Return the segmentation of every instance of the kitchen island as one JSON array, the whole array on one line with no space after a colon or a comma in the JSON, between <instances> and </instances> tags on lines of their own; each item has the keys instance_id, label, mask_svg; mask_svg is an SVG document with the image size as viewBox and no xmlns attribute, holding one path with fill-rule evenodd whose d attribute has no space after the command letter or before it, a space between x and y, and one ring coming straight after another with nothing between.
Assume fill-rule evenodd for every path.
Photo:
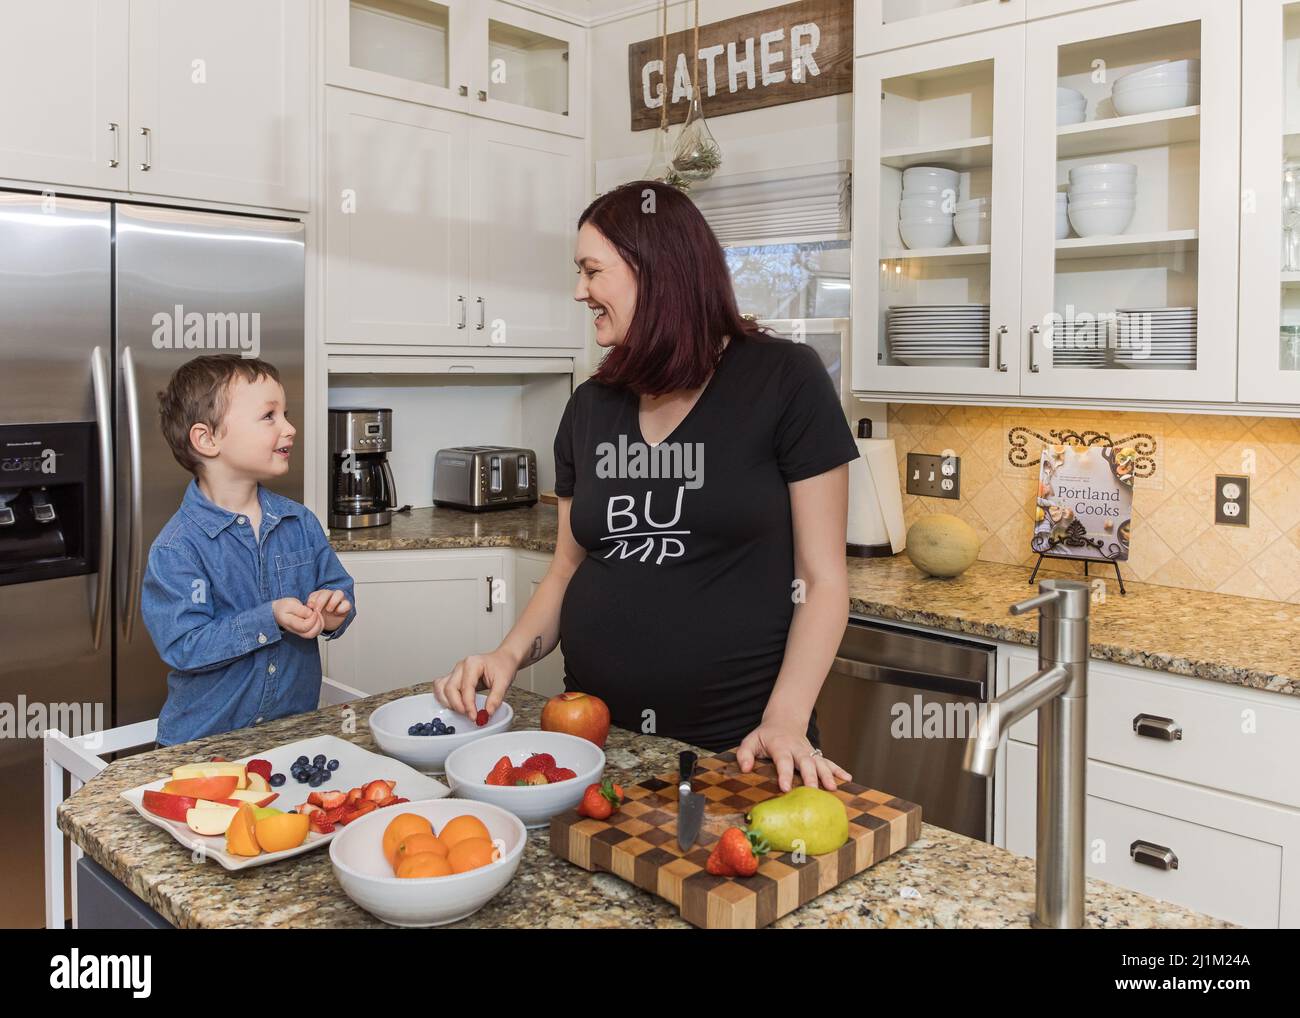
<instances>
[{"instance_id":1,"label":"kitchen island","mask_svg":"<svg viewBox=\"0 0 1300 1018\"><path fill-rule=\"evenodd\" d=\"M369 713L385 702L423 690L403 688L333 707L115 761L58 807L58 825L89 857L169 923L186 928L373 928L385 925L348 900L333 877L327 847L275 863L230 873L214 861L193 861L189 851L167 833L138 816L119 794L124 790L163 776L181 763L219 756L236 759L314 735L333 734L378 752L368 729ZM776 928L1027 928L1034 901L1033 861L925 823L919 841L772 924ZM504 891L478 912L452 927L485 928L664 928L689 926L670 904L611 875L588 872L551 854L548 829L530 831L519 870ZM1222 928L1232 924L1090 878L1086 901L1089 926L1101 928ZM606 744L607 775L628 783L676 769L678 751L691 747L674 740L613 729ZM514 730L537 729L544 698L516 687L507 696L516 713Z\"/></svg>"}]
</instances>

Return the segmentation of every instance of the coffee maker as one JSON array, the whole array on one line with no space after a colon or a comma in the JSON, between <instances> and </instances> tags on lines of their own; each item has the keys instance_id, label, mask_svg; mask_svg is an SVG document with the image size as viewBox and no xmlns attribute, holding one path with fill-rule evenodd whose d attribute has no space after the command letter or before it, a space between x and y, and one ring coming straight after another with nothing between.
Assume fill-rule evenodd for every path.
<instances>
[{"instance_id":1,"label":"coffee maker","mask_svg":"<svg viewBox=\"0 0 1300 1018\"><path fill-rule=\"evenodd\" d=\"M333 528L357 528L388 525L398 504L392 472L386 457L391 450L391 408L330 408L329 413L329 434L331 461L329 526Z\"/></svg>"}]
</instances>

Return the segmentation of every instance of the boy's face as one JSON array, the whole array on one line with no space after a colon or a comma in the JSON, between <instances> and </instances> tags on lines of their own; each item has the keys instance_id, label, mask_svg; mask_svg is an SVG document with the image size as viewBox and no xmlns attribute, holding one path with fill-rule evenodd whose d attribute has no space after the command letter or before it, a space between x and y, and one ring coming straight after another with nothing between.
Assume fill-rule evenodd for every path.
<instances>
[{"instance_id":1,"label":"boy's face","mask_svg":"<svg viewBox=\"0 0 1300 1018\"><path fill-rule=\"evenodd\" d=\"M286 418L285 394L281 385L267 376L250 383L237 376L228 387L228 410L215 437L218 454L216 460L224 471L233 476L261 481L273 479L287 473L296 429Z\"/></svg>"}]
</instances>

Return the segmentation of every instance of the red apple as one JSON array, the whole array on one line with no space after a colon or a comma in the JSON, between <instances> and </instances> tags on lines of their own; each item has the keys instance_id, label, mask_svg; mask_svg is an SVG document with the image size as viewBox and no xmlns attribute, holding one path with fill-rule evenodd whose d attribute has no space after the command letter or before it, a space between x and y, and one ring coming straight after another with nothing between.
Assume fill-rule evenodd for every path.
<instances>
[{"instance_id":1,"label":"red apple","mask_svg":"<svg viewBox=\"0 0 1300 1018\"><path fill-rule=\"evenodd\" d=\"M155 815L169 819L185 822L188 811L196 806L197 801L196 797L179 795L153 790L146 790L143 794L143 804L144 808Z\"/></svg>"},{"instance_id":2,"label":"red apple","mask_svg":"<svg viewBox=\"0 0 1300 1018\"><path fill-rule=\"evenodd\" d=\"M606 704L600 698L578 691L566 691L551 698L544 707L541 716L540 730L561 732L585 738L602 748L606 741L610 725L610 713Z\"/></svg>"},{"instance_id":3,"label":"red apple","mask_svg":"<svg viewBox=\"0 0 1300 1018\"><path fill-rule=\"evenodd\" d=\"M226 798L236 790L238 783L237 776L221 776L219 777L202 777L175 779L167 782L161 791L172 794L218 801Z\"/></svg>"}]
</instances>

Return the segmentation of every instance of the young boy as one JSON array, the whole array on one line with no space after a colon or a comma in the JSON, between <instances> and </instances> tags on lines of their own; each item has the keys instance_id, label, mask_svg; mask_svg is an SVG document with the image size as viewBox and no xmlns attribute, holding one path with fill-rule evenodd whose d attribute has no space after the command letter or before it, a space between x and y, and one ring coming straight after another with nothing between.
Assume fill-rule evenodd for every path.
<instances>
[{"instance_id":1,"label":"young boy","mask_svg":"<svg viewBox=\"0 0 1300 1018\"><path fill-rule=\"evenodd\" d=\"M335 555L317 518L301 504L267 490L261 483L286 474L296 429L286 418L285 394L273 364L232 355L198 356L179 367L159 397L162 430L176 460L194 475L179 508L150 548L142 599L143 619L163 660L169 665L168 696L158 719L157 743L163 747L317 708L322 675L316 637L338 638L354 616L352 580Z\"/></svg>"}]
</instances>

